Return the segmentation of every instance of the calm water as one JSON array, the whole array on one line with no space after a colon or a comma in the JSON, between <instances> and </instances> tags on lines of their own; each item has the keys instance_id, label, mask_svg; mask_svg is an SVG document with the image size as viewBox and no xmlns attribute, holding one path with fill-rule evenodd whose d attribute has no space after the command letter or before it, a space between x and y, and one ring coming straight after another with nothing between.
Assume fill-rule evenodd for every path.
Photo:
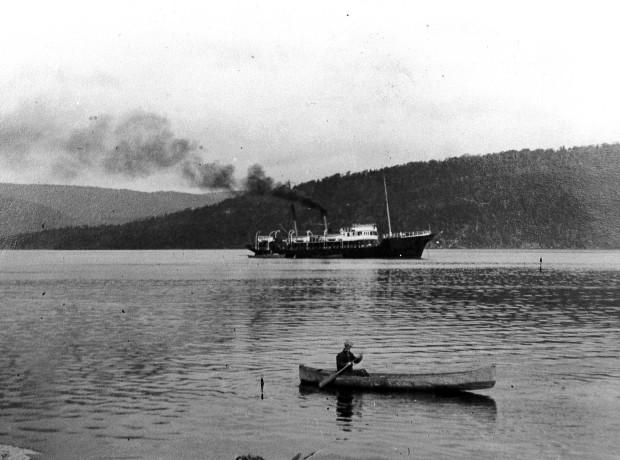
<instances>
[{"instance_id":1,"label":"calm water","mask_svg":"<svg viewBox=\"0 0 620 460\"><path fill-rule=\"evenodd\" d=\"M617 459L620 445L620 251L479 251L429 250L420 261L262 260L246 258L246 251L157 251L117 252L7 251L0 253L0 443L41 451L43 458L198 458L231 459L250 452L268 459L291 459L298 451L315 459L338 458L532 458ZM332 367L345 337L355 340L354 352L363 350L366 370L408 372L497 363L497 387L461 397L442 397L430 395L316 392L298 386L298 363ZM260 376L266 383L261 395Z\"/></svg>"}]
</instances>

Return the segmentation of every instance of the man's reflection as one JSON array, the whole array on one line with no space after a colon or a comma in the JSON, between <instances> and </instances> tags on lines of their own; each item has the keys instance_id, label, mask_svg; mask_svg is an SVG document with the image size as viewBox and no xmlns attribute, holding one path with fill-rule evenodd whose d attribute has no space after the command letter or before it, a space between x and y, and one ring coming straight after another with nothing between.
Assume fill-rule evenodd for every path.
<instances>
[{"instance_id":1,"label":"man's reflection","mask_svg":"<svg viewBox=\"0 0 620 460\"><path fill-rule=\"evenodd\" d=\"M356 397L353 393L345 391L339 391L337 397L336 413L337 415L337 424L341 427L343 431L351 432L352 424L352 420L354 415L361 417L361 398L358 394Z\"/></svg>"}]
</instances>

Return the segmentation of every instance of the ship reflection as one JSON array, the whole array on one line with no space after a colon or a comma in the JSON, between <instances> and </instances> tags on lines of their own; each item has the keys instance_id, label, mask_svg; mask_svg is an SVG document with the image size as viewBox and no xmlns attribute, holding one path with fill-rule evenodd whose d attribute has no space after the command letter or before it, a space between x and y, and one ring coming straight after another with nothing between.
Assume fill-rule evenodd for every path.
<instances>
[{"instance_id":1,"label":"ship reflection","mask_svg":"<svg viewBox=\"0 0 620 460\"><path fill-rule=\"evenodd\" d=\"M353 430L356 424L360 425L363 413L367 418L378 417L384 417L388 414L398 413L402 417L430 418L435 419L444 414L452 419L460 418L472 420L482 425L494 424L497 416L497 407L494 399L488 396L467 392L443 393L415 392L386 393L380 392L366 392L337 389L319 390L316 386L300 385L299 390L301 395L308 399L330 395L332 400L335 396L336 422L342 431L349 432Z\"/></svg>"}]
</instances>

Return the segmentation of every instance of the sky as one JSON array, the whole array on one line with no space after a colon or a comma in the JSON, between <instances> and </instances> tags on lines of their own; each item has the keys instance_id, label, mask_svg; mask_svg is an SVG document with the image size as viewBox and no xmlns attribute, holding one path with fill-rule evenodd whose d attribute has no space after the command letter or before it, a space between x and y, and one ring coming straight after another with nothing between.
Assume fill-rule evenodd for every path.
<instances>
[{"instance_id":1,"label":"sky","mask_svg":"<svg viewBox=\"0 0 620 460\"><path fill-rule=\"evenodd\" d=\"M620 142L620 128L616 114L620 106L619 27L613 2L475 2L264 1L190 2L181 1L89 2L51 2L19 1L4 5L0 25L0 182L76 184L150 191L169 190L200 192L215 189L242 187L249 169L255 165L276 182L298 183L335 174L381 168L410 162L515 150Z\"/></svg>"}]
</instances>

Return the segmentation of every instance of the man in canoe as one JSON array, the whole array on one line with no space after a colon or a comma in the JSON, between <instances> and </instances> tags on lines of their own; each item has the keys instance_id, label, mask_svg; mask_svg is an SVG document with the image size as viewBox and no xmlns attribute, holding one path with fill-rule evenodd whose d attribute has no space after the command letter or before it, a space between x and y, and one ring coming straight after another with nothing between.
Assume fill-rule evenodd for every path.
<instances>
[{"instance_id":1,"label":"man in canoe","mask_svg":"<svg viewBox=\"0 0 620 460\"><path fill-rule=\"evenodd\" d=\"M365 369L361 369L353 370L353 364L359 363L363 358L363 353L356 357L351 351L353 344L350 340L346 339L344 343L344 347L342 351L338 354L336 358L337 366L337 370L339 371L350 363L352 363L347 370L342 373L346 374L350 374L362 376L369 376Z\"/></svg>"}]
</instances>

